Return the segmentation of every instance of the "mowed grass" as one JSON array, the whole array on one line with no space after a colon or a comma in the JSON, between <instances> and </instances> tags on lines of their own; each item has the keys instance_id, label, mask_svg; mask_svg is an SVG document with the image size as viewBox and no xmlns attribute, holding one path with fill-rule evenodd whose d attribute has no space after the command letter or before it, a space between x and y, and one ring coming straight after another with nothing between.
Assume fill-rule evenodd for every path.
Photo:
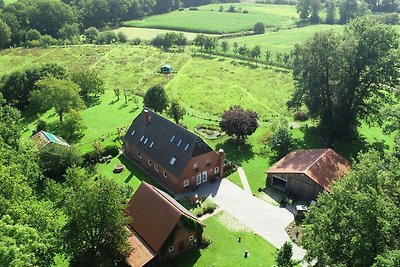
<instances>
[{"instance_id":1,"label":"mowed grass","mask_svg":"<svg viewBox=\"0 0 400 267\"><path fill-rule=\"evenodd\" d=\"M190 250L166 263L161 265L161 267L185 267L192 266L203 267L210 266L221 267L230 266L234 267L241 266L273 266L275 260L276 248L261 237L253 233L233 217L225 212L221 212L203 221L207 225L204 229L204 235L213 241L207 248L198 250ZM249 252L249 256L245 259L244 255L245 250ZM238 237L242 237L242 242L237 241Z\"/></svg>"},{"instance_id":2,"label":"mowed grass","mask_svg":"<svg viewBox=\"0 0 400 267\"><path fill-rule=\"evenodd\" d=\"M146 28L126 27L121 27L114 30L114 31L118 33L119 32L125 33L129 40L136 38L140 38L142 40L148 41L153 39L154 38L158 35L167 33L172 32L179 33L183 33L186 38L190 41L192 41L197 35L197 33L189 32L175 31L159 29ZM217 37L220 35L214 35L214 34L210 36L214 36Z\"/></svg>"},{"instance_id":3,"label":"mowed grass","mask_svg":"<svg viewBox=\"0 0 400 267\"><path fill-rule=\"evenodd\" d=\"M249 14L239 13L218 12L219 5L209 5L200 7L198 11L190 11L186 9L183 11L176 11L165 14L147 17L142 20L135 20L124 22L123 26L130 26L146 28L152 28L204 33L229 33L252 30L256 22L263 22L267 28L286 28L293 27L297 21L296 11L294 6L282 5L263 5L238 3L233 5L237 8L247 9ZM224 4L225 9L229 7L229 4Z\"/></svg>"},{"instance_id":4,"label":"mowed grass","mask_svg":"<svg viewBox=\"0 0 400 267\"><path fill-rule=\"evenodd\" d=\"M318 25L314 25L300 28L296 28L274 32L266 32L265 34L255 35L233 38L226 39L230 46L231 51L235 42L241 45L246 45L249 49L257 45L260 45L262 51L268 50L275 54L279 52L289 52L294 49L294 45L297 44L302 43L312 36L317 32L331 30L337 32L343 32L343 26L339 25L331 25L322 24ZM229 53L233 53L232 51Z\"/></svg>"}]
</instances>

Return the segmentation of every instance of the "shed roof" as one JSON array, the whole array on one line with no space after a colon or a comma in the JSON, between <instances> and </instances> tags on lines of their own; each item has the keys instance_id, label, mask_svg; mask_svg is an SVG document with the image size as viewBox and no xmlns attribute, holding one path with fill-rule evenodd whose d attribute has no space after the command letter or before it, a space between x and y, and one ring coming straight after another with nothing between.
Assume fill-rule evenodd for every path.
<instances>
[{"instance_id":1,"label":"shed roof","mask_svg":"<svg viewBox=\"0 0 400 267\"><path fill-rule=\"evenodd\" d=\"M168 64L164 65L160 68L165 68L172 69L172 66Z\"/></svg>"},{"instance_id":2,"label":"shed roof","mask_svg":"<svg viewBox=\"0 0 400 267\"><path fill-rule=\"evenodd\" d=\"M331 149L311 149L307 150L297 150L290 153L284 157L268 169L267 173L271 174L276 173L303 173L322 187L329 192L331 192L330 186L334 180L346 175L351 167L350 162L345 159L340 155Z\"/></svg>"},{"instance_id":3,"label":"shed roof","mask_svg":"<svg viewBox=\"0 0 400 267\"><path fill-rule=\"evenodd\" d=\"M66 146L70 146L69 145L64 139L53 134L42 130L32 136L32 138L41 148L49 143L53 143Z\"/></svg>"},{"instance_id":4,"label":"shed roof","mask_svg":"<svg viewBox=\"0 0 400 267\"><path fill-rule=\"evenodd\" d=\"M144 153L151 159L168 171L177 177L180 177L191 158L207 153L212 151L211 147L206 144L201 138L193 133L146 108L145 108L133 121L124 138L125 141L133 145L140 151ZM146 115L150 121L146 124Z\"/></svg>"},{"instance_id":5,"label":"shed roof","mask_svg":"<svg viewBox=\"0 0 400 267\"><path fill-rule=\"evenodd\" d=\"M145 182L142 182L128 204L127 214L133 218L130 224L132 227L155 252L158 253L160 249L182 216L184 216L202 225L203 225L199 220L173 198L166 193L152 186Z\"/></svg>"},{"instance_id":6,"label":"shed roof","mask_svg":"<svg viewBox=\"0 0 400 267\"><path fill-rule=\"evenodd\" d=\"M128 239L128 241L131 246L132 250L128 256L126 260L128 264L132 267L141 267L145 265L150 261L157 255L147 244L134 230L129 229L130 235Z\"/></svg>"}]
</instances>

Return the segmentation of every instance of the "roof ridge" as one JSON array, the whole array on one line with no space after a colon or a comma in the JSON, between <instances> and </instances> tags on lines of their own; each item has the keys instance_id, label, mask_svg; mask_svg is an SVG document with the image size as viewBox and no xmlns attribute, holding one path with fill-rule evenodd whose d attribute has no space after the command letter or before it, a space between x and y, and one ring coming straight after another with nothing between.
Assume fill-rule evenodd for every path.
<instances>
[{"instance_id":1,"label":"roof ridge","mask_svg":"<svg viewBox=\"0 0 400 267\"><path fill-rule=\"evenodd\" d=\"M329 147L328 149L322 149L325 150L323 154L321 155L313 162L303 171L301 172L303 173L307 172L310 167L312 166L324 156L327 155L325 154L329 151Z\"/></svg>"}]
</instances>

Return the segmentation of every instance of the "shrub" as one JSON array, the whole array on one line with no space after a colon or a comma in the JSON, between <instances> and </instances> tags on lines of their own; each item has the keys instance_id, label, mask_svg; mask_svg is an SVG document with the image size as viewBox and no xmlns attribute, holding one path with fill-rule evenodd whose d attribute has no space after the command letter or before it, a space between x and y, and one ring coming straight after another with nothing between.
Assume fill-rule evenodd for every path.
<instances>
[{"instance_id":1,"label":"shrub","mask_svg":"<svg viewBox=\"0 0 400 267\"><path fill-rule=\"evenodd\" d=\"M128 40L128 38L126 34L122 32L118 32L117 36L118 35L119 42L124 43L126 43Z\"/></svg>"},{"instance_id":2,"label":"shrub","mask_svg":"<svg viewBox=\"0 0 400 267\"><path fill-rule=\"evenodd\" d=\"M202 239L200 241L200 248L202 248L203 249L208 247L212 242L212 240L208 237L204 235L203 235Z\"/></svg>"},{"instance_id":3,"label":"shrub","mask_svg":"<svg viewBox=\"0 0 400 267\"><path fill-rule=\"evenodd\" d=\"M111 31L103 31L105 32L101 32L97 37L95 41L97 45L98 44L108 44L115 43L119 41L119 37L118 36L115 32Z\"/></svg>"},{"instance_id":4,"label":"shrub","mask_svg":"<svg viewBox=\"0 0 400 267\"><path fill-rule=\"evenodd\" d=\"M118 155L120 150L120 149L119 145L115 144L111 144L113 145L109 145L104 148L104 152L102 153L103 155L101 156L105 156L110 155L114 157Z\"/></svg>"},{"instance_id":5,"label":"shrub","mask_svg":"<svg viewBox=\"0 0 400 267\"><path fill-rule=\"evenodd\" d=\"M254 25L253 32L256 34L264 34L265 32L265 26L262 22L258 22Z\"/></svg>"},{"instance_id":6,"label":"shrub","mask_svg":"<svg viewBox=\"0 0 400 267\"><path fill-rule=\"evenodd\" d=\"M42 130L45 131L47 131L47 123L43 120L39 120L37 123L35 133L36 133Z\"/></svg>"},{"instance_id":7,"label":"shrub","mask_svg":"<svg viewBox=\"0 0 400 267\"><path fill-rule=\"evenodd\" d=\"M247 10L243 10L244 15L245 14L248 14L250 12Z\"/></svg>"},{"instance_id":8,"label":"shrub","mask_svg":"<svg viewBox=\"0 0 400 267\"><path fill-rule=\"evenodd\" d=\"M302 121L307 121L309 118L309 114L307 112L301 111L297 111L294 115L294 120L304 122Z\"/></svg>"},{"instance_id":9,"label":"shrub","mask_svg":"<svg viewBox=\"0 0 400 267\"><path fill-rule=\"evenodd\" d=\"M184 8L180 8L177 10L181 11L184 11Z\"/></svg>"},{"instance_id":10,"label":"shrub","mask_svg":"<svg viewBox=\"0 0 400 267\"><path fill-rule=\"evenodd\" d=\"M93 43L96 39L98 37L99 33L98 29L95 27L90 27L84 31L85 41L87 43Z\"/></svg>"},{"instance_id":11,"label":"shrub","mask_svg":"<svg viewBox=\"0 0 400 267\"><path fill-rule=\"evenodd\" d=\"M41 47L45 47L46 48L50 46L57 45L57 40L52 37L53 36L47 35L42 35L40 38L40 45Z\"/></svg>"},{"instance_id":12,"label":"shrub","mask_svg":"<svg viewBox=\"0 0 400 267\"><path fill-rule=\"evenodd\" d=\"M198 8L196 7L190 7L189 10L192 11L198 11Z\"/></svg>"},{"instance_id":13,"label":"shrub","mask_svg":"<svg viewBox=\"0 0 400 267\"><path fill-rule=\"evenodd\" d=\"M135 37L137 38L133 38L130 42L131 45L140 45L142 41L139 37Z\"/></svg>"}]
</instances>

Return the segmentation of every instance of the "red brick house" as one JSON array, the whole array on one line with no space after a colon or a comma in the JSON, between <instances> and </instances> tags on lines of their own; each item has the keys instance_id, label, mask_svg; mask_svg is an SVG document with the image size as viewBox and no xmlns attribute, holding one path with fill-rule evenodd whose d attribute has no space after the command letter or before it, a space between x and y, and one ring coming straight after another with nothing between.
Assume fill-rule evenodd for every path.
<instances>
[{"instance_id":1,"label":"red brick house","mask_svg":"<svg viewBox=\"0 0 400 267\"><path fill-rule=\"evenodd\" d=\"M131 234L129 241L133 249L127 259L127 263L132 267L145 266L154 266L159 262L175 256L197 245L201 239L204 225L193 215L179 203L166 193L144 182L142 182L130 201L126 213L132 217L129 227Z\"/></svg>"},{"instance_id":2,"label":"red brick house","mask_svg":"<svg viewBox=\"0 0 400 267\"><path fill-rule=\"evenodd\" d=\"M325 191L332 192L331 185L333 181L347 174L351 167L350 163L332 149L310 149L308 150L297 150L290 153L277 162L266 171L267 175L267 184L275 187L295 197L306 200L312 200L317 198L319 193Z\"/></svg>"},{"instance_id":3,"label":"red brick house","mask_svg":"<svg viewBox=\"0 0 400 267\"><path fill-rule=\"evenodd\" d=\"M128 130L124 138L124 155L130 159L136 164L148 171L154 178L159 180L177 193L192 190L204 183L223 177L224 153L222 149L218 152L214 151L198 136L184 128L145 108L134 120Z\"/></svg>"}]
</instances>

